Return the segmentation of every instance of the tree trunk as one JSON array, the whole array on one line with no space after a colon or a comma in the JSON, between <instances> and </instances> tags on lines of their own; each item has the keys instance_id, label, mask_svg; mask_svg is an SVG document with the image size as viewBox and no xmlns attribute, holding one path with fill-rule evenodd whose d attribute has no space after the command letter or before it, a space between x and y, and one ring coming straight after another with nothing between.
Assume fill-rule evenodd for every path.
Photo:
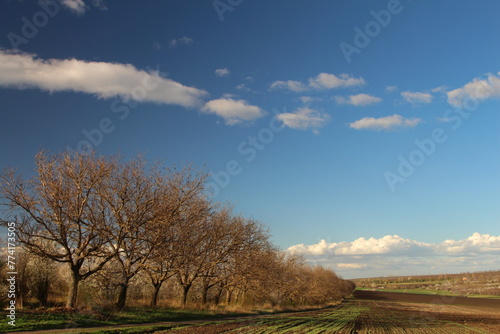
<instances>
[{"instance_id":1,"label":"tree trunk","mask_svg":"<svg viewBox=\"0 0 500 334\"><path fill-rule=\"evenodd\" d=\"M48 297L49 289L49 283L50 283L48 279L44 277L41 280L37 285L37 292L36 296L40 303L40 305L44 307L47 306Z\"/></svg>"},{"instance_id":2,"label":"tree trunk","mask_svg":"<svg viewBox=\"0 0 500 334\"><path fill-rule=\"evenodd\" d=\"M122 282L119 286L120 288L119 293L118 300L116 304L117 309L121 310L124 309L126 302L127 295L129 284L129 278L125 278L124 282Z\"/></svg>"},{"instance_id":3,"label":"tree trunk","mask_svg":"<svg viewBox=\"0 0 500 334\"><path fill-rule=\"evenodd\" d=\"M158 298L160 289L162 285L162 282L158 283L153 283L154 290L152 295L151 304L152 307L157 307Z\"/></svg>"},{"instance_id":4,"label":"tree trunk","mask_svg":"<svg viewBox=\"0 0 500 334\"><path fill-rule=\"evenodd\" d=\"M203 286L202 297L202 304L205 305L207 304L208 296L208 292L210 288L209 286Z\"/></svg>"},{"instance_id":5,"label":"tree trunk","mask_svg":"<svg viewBox=\"0 0 500 334\"><path fill-rule=\"evenodd\" d=\"M182 301L182 306L185 307L187 303L187 299L189 291L191 287L191 284L185 284L183 285L182 286L183 290Z\"/></svg>"},{"instance_id":6,"label":"tree trunk","mask_svg":"<svg viewBox=\"0 0 500 334\"><path fill-rule=\"evenodd\" d=\"M21 294L17 297L16 298L16 307L18 307L20 309L24 308L24 302L25 296L24 298L24 294L25 293Z\"/></svg>"},{"instance_id":7,"label":"tree trunk","mask_svg":"<svg viewBox=\"0 0 500 334\"><path fill-rule=\"evenodd\" d=\"M223 291L224 291L222 287L218 289L218 291L214 298L214 301L216 305L219 305L220 303L221 298Z\"/></svg>"},{"instance_id":8,"label":"tree trunk","mask_svg":"<svg viewBox=\"0 0 500 334\"><path fill-rule=\"evenodd\" d=\"M66 303L66 307L69 308L75 308L77 299L78 290L79 284L81 280L81 277L79 273L79 269L78 268L78 272L74 271L72 271L70 284Z\"/></svg>"}]
</instances>

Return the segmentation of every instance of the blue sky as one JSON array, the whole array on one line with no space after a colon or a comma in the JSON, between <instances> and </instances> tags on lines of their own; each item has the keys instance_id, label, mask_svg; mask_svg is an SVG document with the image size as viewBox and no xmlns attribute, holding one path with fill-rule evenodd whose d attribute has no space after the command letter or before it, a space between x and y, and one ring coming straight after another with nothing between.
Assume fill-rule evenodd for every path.
<instances>
[{"instance_id":1,"label":"blue sky","mask_svg":"<svg viewBox=\"0 0 500 334\"><path fill-rule=\"evenodd\" d=\"M209 187L217 201L235 202L237 210L270 226L276 245L304 254L309 260L330 266L346 277L500 269L500 198L499 117L500 77L498 1L490 1L332 1L242 1L238 0L200 1L59 0L28 1L0 0L0 167L13 166L30 176L35 153L41 148L56 152L67 149L82 150L88 144L104 155L119 152L131 155L144 151L150 160L161 159L170 165L191 162L213 173Z\"/></svg>"}]
</instances>

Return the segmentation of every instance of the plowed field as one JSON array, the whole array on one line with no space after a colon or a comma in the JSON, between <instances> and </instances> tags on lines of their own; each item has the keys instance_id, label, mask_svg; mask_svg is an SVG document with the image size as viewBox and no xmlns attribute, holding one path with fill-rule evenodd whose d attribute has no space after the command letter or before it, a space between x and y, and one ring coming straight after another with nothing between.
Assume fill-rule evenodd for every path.
<instances>
[{"instance_id":1,"label":"plowed field","mask_svg":"<svg viewBox=\"0 0 500 334\"><path fill-rule=\"evenodd\" d=\"M161 333L185 334L196 333L209 334L214 333L250 333L254 334L271 333L367 333L375 334L398 333L440 333L444 334L457 333L500 333L500 300L478 299L459 297L446 297L412 294L363 291L356 291L354 298L336 307L322 310L270 316L193 326L188 326L167 331Z\"/></svg>"}]
</instances>

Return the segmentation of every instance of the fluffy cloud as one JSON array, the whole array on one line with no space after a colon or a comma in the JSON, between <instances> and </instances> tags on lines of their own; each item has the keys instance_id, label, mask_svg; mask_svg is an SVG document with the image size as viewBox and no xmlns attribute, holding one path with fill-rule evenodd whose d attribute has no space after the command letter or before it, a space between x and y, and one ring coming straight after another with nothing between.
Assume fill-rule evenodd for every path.
<instances>
[{"instance_id":1,"label":"fluffy cloud","mask_svg":"<svg viewBox=\"0 0 500 334\"><path fill-rule=\"evenodd\" d=\"M428 244L403 238L396 235L388 235L379 239L373 238L366 239L362 237L352 242L327 243L324 239L317 244L307 246L302 244L301 245L293 246L288 249L291 252L299 253L305 255L341 255L345 256L349 255L353 256L365 255L398 254L396 255L416 254L427 254L431 249L431 244Z\"/></svg>"},{"instance_id":2,"label":"fluffy cloud","mask_svg":"<svg viewBox=\"0 0 500 334\"><path fill-rule=\"evenodd\" d=\"M87 7L86 6L83 0L62 0L61 3L63 5L73 12L77 14L81 14L85 13Z\"/></svg>"},{"instance_id":3,"label":"fluffy cloud","mask_svg":"<svg viewBox=\"0 0 500 334\"><path fill-rule=\"evenodd\" d=\"M421 123L421 119L417 118L410 118L412 119L404 118L403 116L395 114L395 115L378 118L368 117L363 118L357 121L350 123L350 127L357 130L365 129L378 131L387 130L391 130L401 128L413 127Z\"/></svg>"},{"instance_id":4,"label":"fluffy cloud","mask_svg":"<svg viewBox=\"0 0 500 334\"><path fill-rule=\"evenodd\" d=\"M298 81L289 80L287 81L277 81L271 84L270 89L284 89L289 90L295 92L300 92L305 91L308 89L306 85Z\"/></svg>"},{"instance_id":5,"label":"fluffy cloud","mask_svg":"<svg viewBox=\"0 0 500 334\"><path fill-rule=\"evenodd\" d=\"M229 75L230 74L230 70L227 68L223 68L219 69L216 69L215 72L216 76L220 77L224 77Z\"/></svg>"},{"instance_id":6,"label":"fluffy cloud","mask_svg":"<svg viewBox=\"0 0 500 334\"><path fill-rule=\"evenodd\" d=\"M396 86L387 86L385 89L386 92L390 93L394 92L398 90L398 87Z\"/></svg>"},{"instance_id":7,"label":"fluffy cloud","mask_svg":"<svg viewBox=\"0 0 500 334\"><path fill-rule=\"evenodd\" d=\"M436 87L430 90L433 92L436 93L446 93L447 89L447 87L445 86L440 86Z\"/></svg>"},{"instance_id":8,"label":"fluffy cloud","mask_svg":"<svg viewBox=\"0 0 500 334\"><path fill-rule=\"evenodd\" d=\"M358 94L356 95L352 95L347 98L339 96L335 97L336 102L340 104L349 104L355 106L364 106L381 102L382 100L381 98L369 95L370 94Z\"/></svg>"},{"instance_id":9,"label":"fluffy cloud","mask_svg":"<svg viewBox=\"0 0 500 334\"><path fill-rule=\"evenodd\" d=\"M492 98L496 98L500 97L500 77L489 74L486 79L482 79L476 78L462 87L451 91L447 92L448 103L454 106L458 107L462 107L466 104L468 100L476 101L480 101ZM500 72L497 74L500 75Z\"/></svg>"},{"instance_id":10,"label":"fluffy cloud","mask_svg":"<svg viewBox=\"0 0 500 334\"><path fill-rule=\"evenodd\" d=\"M433 97L432 95L428 93L416 92L404 91L406 92L401 92L401 95L406 102L413 104L426 104L432 102Z\"/></svg>"},{"instance_id":11,"label":"fluffy cloud","mask_svg":"<svg viewBox=\"0 0 500 334\"><path fill-rule=\"evenodd\" d=\"M83 14L87 11L88 7L83 0L58 0L61 4L72 12L79 15ZM101 10L106 10L108 9L104 2L104 0L92 0L91 3L92 6L96 7Z\"/></svg>"},{"instance_id":12,"label":"fluffy cloud","mask_svg":"<svg viewBox=\"0 0 500 334\"><path fill-rule=\"evenodd\" d=\"M215 114L223 118L228 125L232 125L252 121L265 115L265 112L260 108L256 106L250 105L244 100L235 100L228 97L224 97L216 100L212 100L206 103L202 109L202 111Z\"/></svg>"},{"instance_id":13,"label":"fluffy cloud","mask_svg":"<svg viewBox=\"0 0 500 334\"><path fill-rule=\"evenodd\" d=\"M93 6L94 6L104 11L108 9L104 2L104 0L93 0L92 2Z\"/></svg>"},{"instance_id":14,"label":"fluffy cloud","mask_svg":"<svg viewBox=\"0 0 500 334\"><path fill-rule=\"evenodd\" d=\"M238 90L243 91L251 91L247 84L243 83L236 86L237 91Z\"/></svg>"},{"instance_id":15,"label":"fluffy cloud","mask_svg":"<svg viewBox=\"0 0 500 334\"><path fill-rule=\"evenodd\" d=\"M174 104L186 107L196 107L202 104L201 100L207 95L205 91L183 85L170 79L162 77L157 71L148 72L136 69L133 65L101 62L90 62L74 59L63 60L53 59L46 60L38 59L33 55L29 54L10 53L5 51L0 51L0 86L22 89L29 88L38 88L42 90L53 92L62 91L72 91L93 94L101 98L121 97L138 101L153 102L163 104Z\"/></svg>"},{"instance_id":16,"label":"fluffy cloud","mask_svg":"<svg viewBox=\"0 0 500 334\"><path fill-rule=\"evenodd\" d=\"M175 39L170 40L169 44L171 48L174 48L180 45L184 45L188 46L192 45L194 41L192 38L185 36L183 36L183 37Z\"/></svg>"},{"instance_id":17,"label":"fluffy cloud","mask_svg":"<svg viewBox=\"0 0 500 334\"><path fill-rule=\"evenodd\" d=\"M404 238L396 235L388 235L381 238L359 238L350 242L329 243L324 240L312 245L299 244L288 248L288 252L303 255L308 261L320 263L338 270L344 274L361 277L401 274L411 274L419 272L423 274L480 270L493 269L500 266L500 236L493 236L486 234L475 233L463 240L446 240L440 243L427 243Z\"/></svg>"},{"instance_id":18,"label":"fluffy cloud","mask_svg":"<svg viewBox=\"0 0 500 334\"><path fill-rule=\"evenodd\" d=\"M300 108L291 113L282 113L277 115L276 118L281 121L282 121L284 125L294 129L304 130L309 129L313 129L313 131L317 132L317 130L325 125L329 121L330 117L328 114L324 113L308 108Z\"/></svg>"},{"instance_id":19,"label":"fluffy cloud","mask_svg":"<svg viewBox=\"0 0 500 334\"><path fill-rule=\"evenodd\" d=\"M366 84L365 80L362 78L354 78L346 74L342 74L339 76L332 74L324 73L320 73L317 77L309 79L309 85L314 88L319 89L330 89L344 87L362 86Z\"/></svg>"},{"instance_id":20,"label":"fluffy cloud","mask_svg":"<svg viewBox=\"0 0 500 334\"><path fill-rule=\"evenodd\" d=\"M453 240L447 240L438 246L438 251L451 255L462 255L467 256L473 254L485 253L494 254L500 254L500 236L498 237L485 234L474 233L473 235L466 239L457 241Z\"/></svg>"},{"instance_id":21,"label":"fluffy cloud","mask_svg":"<svg viewBox=\"0 0 500 334\"><path fill-rule=\"evenodd\" d=\"M299 96L299 100L303 103L306 104L321 100L320 98L316 98L308 96L301 96L300 98Z\"/></svg>"},{"instance_id":22,"label":"fluffy cloud","mask_svg":"<svg viewBox=\"0 0 500 334\"><path fill-rule=\"evenodd\" d=\"M337 76L333 74L321 73L315 77L309 79L307 84L303 83L299 81L290 80L286 81L277 81L271 84L270 89L282 89L289 90L295 92L302 92L308 90L323 90L339 88L346 87L353 87L362 86L366 84L365 80L362 78L356 78L352 77L347 74L341 74Z\"/></svg>"}]
</instances>

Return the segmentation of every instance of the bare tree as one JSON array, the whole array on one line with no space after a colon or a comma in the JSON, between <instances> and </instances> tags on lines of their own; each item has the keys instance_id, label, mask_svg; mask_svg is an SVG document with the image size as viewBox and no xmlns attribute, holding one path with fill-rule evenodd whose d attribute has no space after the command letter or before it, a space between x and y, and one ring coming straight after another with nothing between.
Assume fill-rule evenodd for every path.
<instances>
[{"instance_id":1,"label":"bare tree","mask_svg":"<svg viewBox=\"0 0 500 334\"><path fill-rule=\"evenodd\" d=\"M166 195L163 201L162 212L161 218L149 229L147 238L151 245L151 254L146 264L147 273L153 286L153 292L151 302L151 306L157 306L159 292L164 282L176 274L175 267L180 261L179 257L182 256L179 245L184 242L183 237L185 234L178 232L185 228L189 228L188 221L199 219L204 213L208 214L208 208L204 207L208 205L204 196L205 183L207 175L201 171L197 171L189 165L181 170L169 170L166 188Z\"/></svg>"},{"instance_id":2,"label":"bare tree","mask_svg":"<svg viewBox=\"0 0 500 334\"><path fill-rule=\"evenodd\" d=\"M207 265L209 250L211 246L210 236L212 208L210 202L203 197L193 198L186 210L179 213L178 222L173 228L174 232L174 270L179 284L182 290L181 302L184 307L186 305L189 291Z\"/></svg>"},{"instance_id":3,"label":"bare tree","mask_svg":"<svg viewBox=\"0 0 500 334\"><path fill-rule=\"evenodd\" d=\"M266 290L270 285L270 279L271 275L276 269L276 258L280 252L269 242L269 236L267 231L257 229L256 238L256 242L247 243L244 251L233 253L230 267L231 275L227 276L221 283L218 294L226 293L226 303L229 304L235 302L235 297L251 294L255 300L260 300L261 295L267 295L268 291Z\"/></svg>"},{"instance_id":4,"label":"bare tree","mask_svg":"<svg viewBox=\"0 0 500 334\"><path fill-rule=\"evenodd\" d=\"M171 250L166 246L162 248L165 253L162 254L158 253L150 259L148 264L147 273L150 279L150 281L153 287L153 291L150 304L151 306L156 307L158 303L159 295L160 290L164 282L176 274L173 269L174 257Z\"/></svg>"},{"instance_id":5,"label":"bare tree","mask_svg":"<svg viewBox=\"0 0 500 334\"><path fill-rule=\"evenodd\" d=\"M94 154L84 155L65 153L49 155L41 151L36 157L36 174L33 178L25 180L20 177L12 170L7 170L1 175L0 192L4 204L17 216L17 232L19 240L30 252L55 261L68 264L71 274L71 281L66 306L71 308L75 306L79 283L101 269L112 258L116 255L116 250L105 246L106 239L102 237L101 231L108 221L109 216L98 190L103 187L110 176L116 170L117 160L113 158L98 157Z\"/></svg>"},{"instance_id":6,"label":"bare tree","mask_svg":"<svg viewBox=\"0 0 500 334\"><path fill-rule=\"evenodd\" d=\"M18 264L28 283L23 289L28 293L28 287L43 305L47 302L50 277L54 272L48 268L55 260L68 268L71 277L66 302L66 307L75 307L80 282L95 274L103 274L99 282L105 291L114 293L118 287L117 308L125 307L130 282L136 277L139 281L148 276L154 289L150 305L157 306L160 289L164 282L174 276L182 289L181 302L185 306L191 289L195 285L203 303L207 303L210 296L217 304L226 292L227 303L249 301L260 303L269 302L275 305L320 304L348 296L355 285L340 278L331 270L307 265L304 259L280 251L270 243L268 233L260 223L234 214L229 206L215 205L204 193L206 175L189 166L181 170L164 169L158 164L149 164L140 157L126 161L117 156L105 157L66 152L52 155L42 152L35 156L36 163L35 176L25 180L13 170L6 170L0 176L0 204L6 206L9 217L2 217L0 225L7 225L10 218L16 221L17 237L29 253L41 257L31 263L47 267L46 271Z\"/></svg>"},{"instance_id":7,"label":"bare tree","mask_svg":"<svg viewBox=\"0 0 500 334\"><path fill-rule=\"evenodd\" d=\"M32 295L37 298L40 303L40 305L44 307L48 305L49 290L51 286L51 282L55 281L55 270L56 272L55 264L53 261L45 257L34 255L30 259L30 283Z\"/></svg>"},{"instance_id":8,"label":"bare tree","mask_svg":"<svg viewBox=\"0 0 500 334\"><path fill-rule=\"evenodd\" d=\"M234 216L229 206L216 211L212 218L212 226L210 236L212 240L210 249L208 251L207 265L201 275L202 287L202 300L203 304L207 303L208 291L215 286L219 287L216 300L220 299L221 290L228 284L229 280L234 274L237 267L237 261L246 254L252 254L257 248L266 247L269 236L260 224L252 220L246 219L241 216Z\"/></svg>"},{"instance_id":9,"label":"bare tree","mask_svg":"<svg viewBox=\"0 0 500 334\"><path fill-rule=\"evenodd\" d=\"M109 223L104 226L101 231L102 235L107 241L107 245L110 249L114 249L115 258L120 267L120 278L118 299L116 305L120 310L125 306L129 284L131 279L144 268L146 262L157 244L158 235L155 236L149 233L165 216L166 203L168 198L168 179L159 164L148 165L140 156L130 161L119 164L115 172L110 177L105 187L100 188L99 193L107 208L110 216Z\"/></svg>"}]
</instances>

